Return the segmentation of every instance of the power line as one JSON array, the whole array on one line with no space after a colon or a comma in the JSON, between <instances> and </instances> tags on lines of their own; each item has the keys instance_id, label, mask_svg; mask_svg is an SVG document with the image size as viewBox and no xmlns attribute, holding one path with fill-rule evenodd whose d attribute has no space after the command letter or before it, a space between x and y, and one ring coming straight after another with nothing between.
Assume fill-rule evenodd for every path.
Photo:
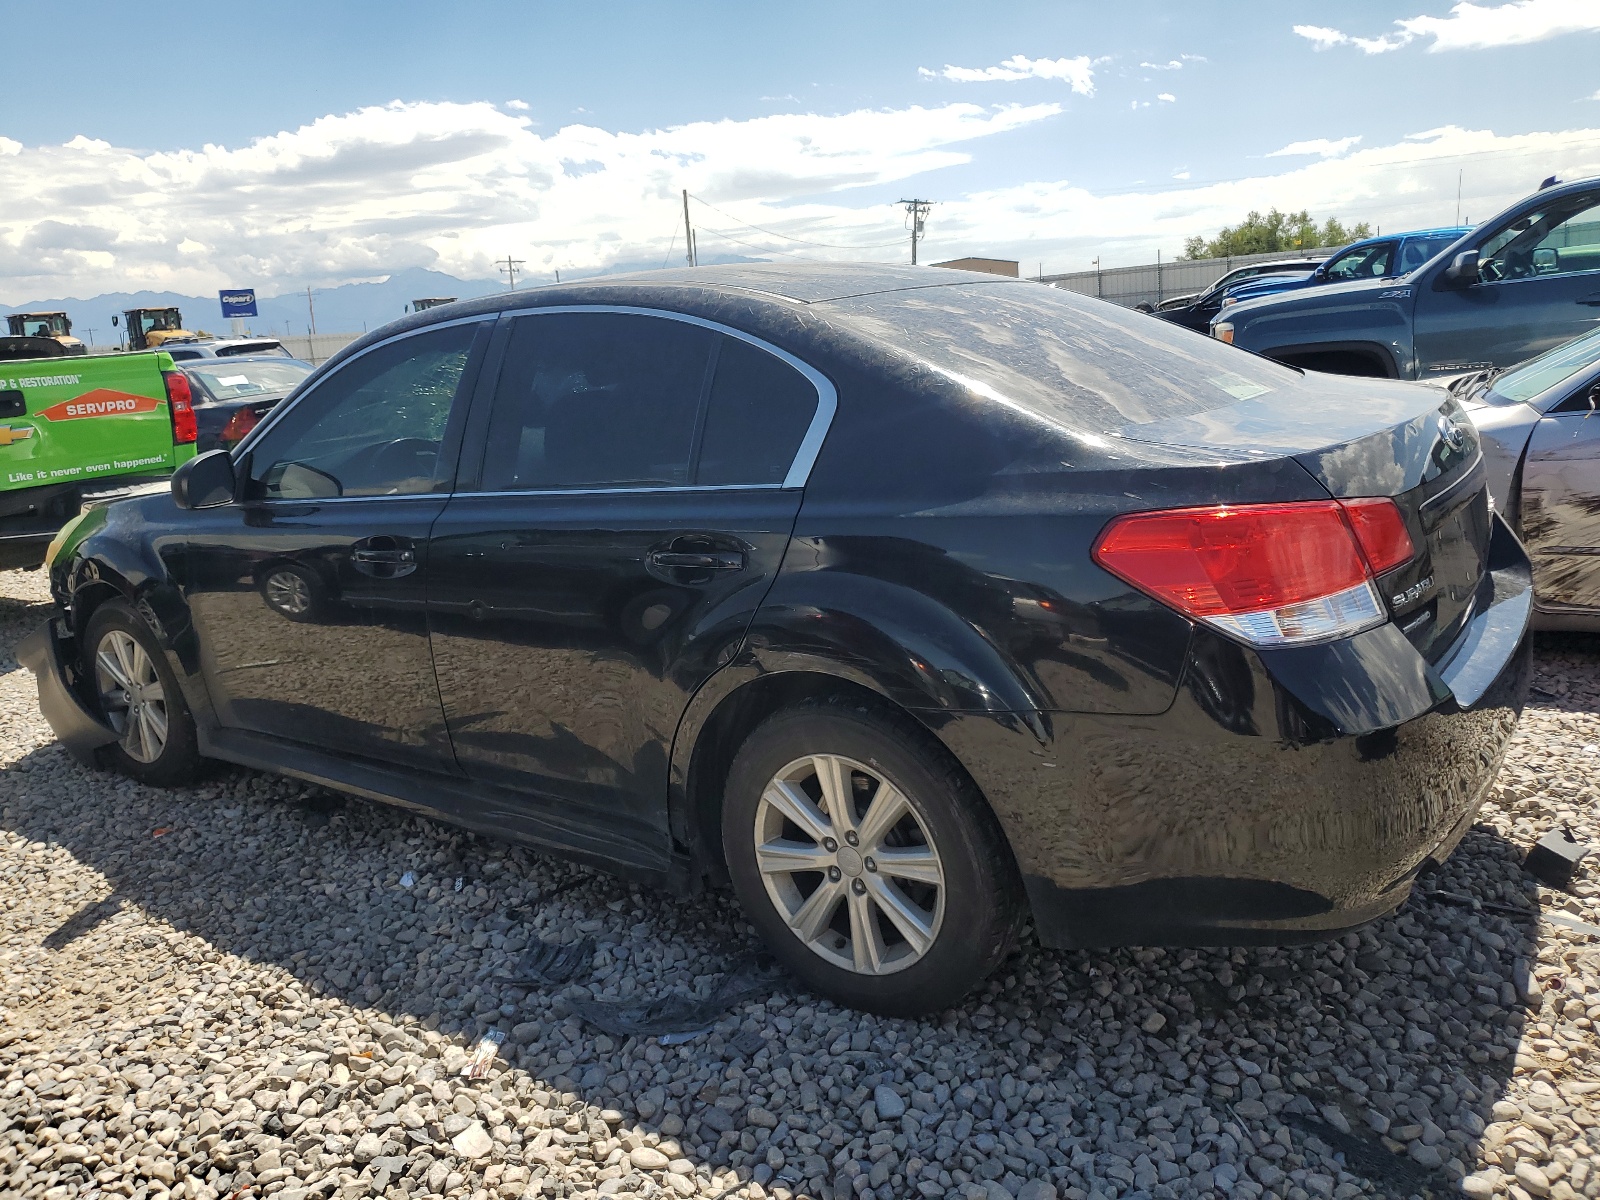
<instances>
[{"instance_id":1,"label":"power line","mask_svg":"<svg viewBox=\"0 0 1600 1200\"><path fill-rule=\"evenodd\" d=\"M689 197L744 227L799 244L823 248L851 250L884 248L901 245L898 238L891 242L867 244L840 244L824 243L790 235L747 222L697 196Z\"/></svg>"},{"instance_id":2,"label":"power line","mask_svg":"<svg viewBox=\"0 0 1600 1200\"><path fill-rule=\"evenodd\" d=\"M729 241L763 253L778 253L805 260L805 250L788 250L762 245L739 238L725 231L702 225L697 232L706 232Z\"/></svg>"}]
</instances>

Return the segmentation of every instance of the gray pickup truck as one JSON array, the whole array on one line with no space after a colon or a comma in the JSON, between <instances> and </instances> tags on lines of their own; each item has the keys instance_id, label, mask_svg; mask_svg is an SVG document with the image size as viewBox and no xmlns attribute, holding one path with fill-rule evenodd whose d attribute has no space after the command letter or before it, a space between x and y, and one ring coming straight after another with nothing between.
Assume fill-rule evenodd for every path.
<instances>
[{"instance_id":1,"label":"gray pickup truck","mask_svg":"<svg viewBox=\"0 0 1600 1200\"><path fill-rule=\"evenodd\" d=\"M1225 309L1210 326L1214 337L1298 367L1344 374L1422 380L1521 362L1594 327L1600 320L1600 178L1549 185L1486 222L1407 275L1397 278L1338 284L1245 300Z\"/></svg>"}]
</instances>

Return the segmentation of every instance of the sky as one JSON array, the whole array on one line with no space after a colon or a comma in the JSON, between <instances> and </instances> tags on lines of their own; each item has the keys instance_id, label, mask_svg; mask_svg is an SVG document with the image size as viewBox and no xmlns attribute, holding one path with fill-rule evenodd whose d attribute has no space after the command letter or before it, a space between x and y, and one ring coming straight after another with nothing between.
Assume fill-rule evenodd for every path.
<instances>
[{"instance_id":1,"label":"sky","mask_svg":"<svg viewBox=\"0 0 1600 1200\"><path fill-rule=\"evenodd\" d=\"M1138 263L1180 254L1184 241L1273 206L1396 230L1484 220L1549 176L1600 175L1600 0L1399 0L1395 3L1190 0L1184 3L692 3L297 3L206 9L174 21L129 19L126 5L78 4L64 38L58 13L16 0L0 0L8 44L39 50L8 54L0 114L0 302L145 289L201 294L252 285L265 295L374 279L412 267L492 280L497 258L522 259L521 283L683 262L683 189L687 189L701 259L909 261L903 198L931 199L922 262L975 254L1020 260L1027 275Z\"/></svg>"}]
</instances>

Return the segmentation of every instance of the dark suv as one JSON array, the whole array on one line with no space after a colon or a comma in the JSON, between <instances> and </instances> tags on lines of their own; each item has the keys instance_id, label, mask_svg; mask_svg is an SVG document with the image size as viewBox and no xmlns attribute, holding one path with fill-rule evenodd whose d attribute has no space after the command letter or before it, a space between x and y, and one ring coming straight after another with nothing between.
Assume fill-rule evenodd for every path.
<instances>
[{"instance_id":1,"label":"dark suv","mask_svg":"<svg viewBox=\"0 0 1600 1200\"><path fill-rule=\"evenodd\" d=\"M60 616L22 645L48 719L73 750L158 785L191 779L206 755L393 801L683 890L728 881L781 960L820 993L881 1012L924 1013L954 1001L1001 959L1028 914L1047 945L1322 939L1391 910L1469 826L1512 732L1527 679L1528 559L1488 505L1477 438L1453 400L1431 389L1305 376L1108 304L1025 281L915 268L750 266L666 272L518 292L412 315L357 342L319 370L236 448L200 456L174 476L171 492L94 509L65 534L49 565Z\"/></svg>"},{"instance_id":2,"label":"dark suv","mask_svg":"<svg viewBox=\"0 0 1600 1200\"><path fill-rule=\"evenodd\" d=\"M1281 361L1320 371L1409 379L1429 379L1475 370L1506 367L1539 354L1591 328L1600 316L1600 178L1547 187L1514 205L1400 278L1357 281L1240 301L1222 309L1211 328L1217 338Z\"/></svg>"}]
</instances>

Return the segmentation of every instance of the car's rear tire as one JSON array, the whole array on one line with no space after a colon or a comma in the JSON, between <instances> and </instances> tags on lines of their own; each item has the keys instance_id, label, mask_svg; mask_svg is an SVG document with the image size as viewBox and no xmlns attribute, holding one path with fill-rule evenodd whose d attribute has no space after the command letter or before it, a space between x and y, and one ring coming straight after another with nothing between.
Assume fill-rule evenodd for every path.
<instances>
[{"instance_id":1,"label":"car's rear tire","mask_svg":"<svg viewBox=\"0 0 1600 1200\"><path fill-rule=\"evenodd\" d=\"M922 1016L953 1005L991 972L1013 945L1023 915L1015 867L994 816L949 753L910 719L863 702L823 699L778 712L753 731L739 749L730 771L721 818L724 850L731 881L748 915L778 957L811 989L851 1007L893 1016ZM842 813L835 809L838 796L849 796Z\"/></svg>"},{"instance_id":2,"label":"car's rear tire","mask_svg":"<svg viewBox=\"0 0 1600 1200\"><path fill-rule=\"evenodd\" d=\"M122 600L108 600L93 612L83 641L86 679L103 720L120 736L118 741L101 749L101 762L143 783L164 787L179 786L193 781L201 766L195 724L164 653L145 619Z\"/></svg>"}]
</instances>

